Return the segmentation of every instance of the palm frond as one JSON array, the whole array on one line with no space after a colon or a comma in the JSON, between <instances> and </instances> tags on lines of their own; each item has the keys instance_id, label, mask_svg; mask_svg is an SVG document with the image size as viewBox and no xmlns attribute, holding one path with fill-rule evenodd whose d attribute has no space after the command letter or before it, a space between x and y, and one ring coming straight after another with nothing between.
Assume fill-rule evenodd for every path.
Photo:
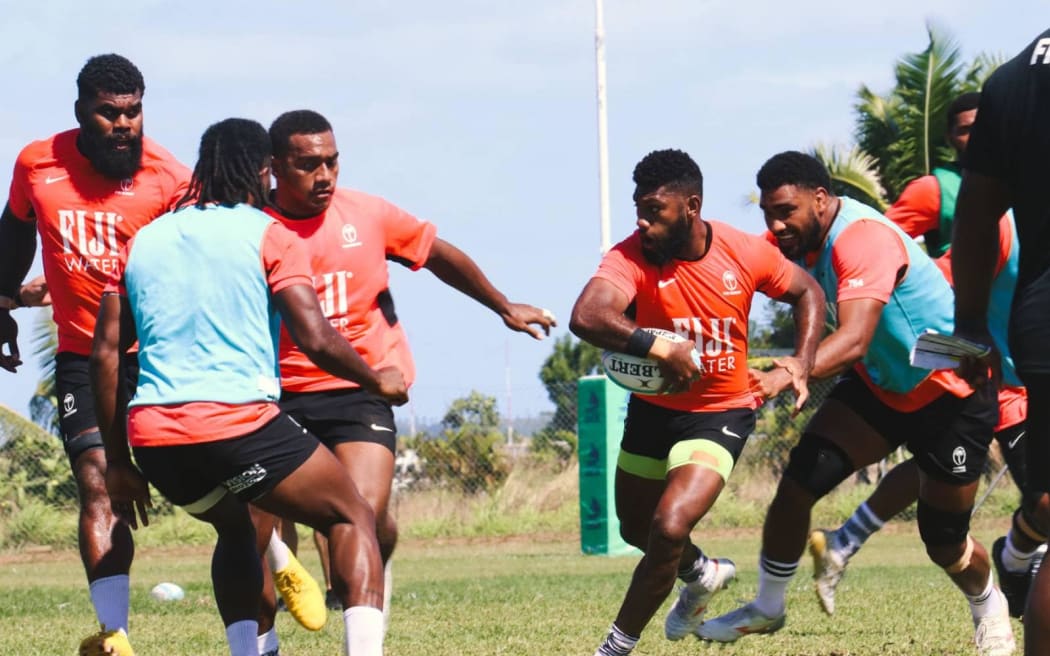
<instances>
[{"instance_id":1,"label":"palm frond","mask_svg":"<svg viewBox=\"0 0 1050 656\"><path fill-rule=\"evenodd\" d=\"M856 121L854 137L862 150L877 159L881 173L883 161L888 161L888 149L898 138L900 130L900 98L892 93L885 96L878 95L863 84L857 94L857 101L854 106Z\"/></svg>"},{"instance_id":2,"label":"palm frond","mask_svg":"<svg viewBox=\"0 0 1050 656\"><path fill-rule=\"evenodd\" d=\"M883 211L888 205L883 185L881 184L877 159L856 145L849 148L830 146L819 142L810 153L823 163L828 170L833 182L833 190L836 194L848 196Z\"/></svg>"},{"instance_id":3,"label":"palm frond","mask_svg":"<svg viewBox=\"0 0 1050 656\"><path fill-rule=\"evenodd\" d=\"M989 76L1007 60L1002 53L979 53L969 64L962 76L959 91L963 93L980 90Z\"/></svg>"},{"instance_id":4,"label":"palm frond","mask_svg":"<svg viewBox=\"0 0 1050 656\"><path fill-rule=\"evenodd\" d=\"M923 52L906 55L898 61L896 68L896 85L894 92L901 99L901 113L899 138L890 148L892 156L891 163L886 170L887 181L897 190L909 180L929 173L935 165L942 163L940 150L945 138L947 108L958 93L958 80L963 69L959 48L950 36L932 25L927 25L929 44Z\"/></svg>"}]
</instances>

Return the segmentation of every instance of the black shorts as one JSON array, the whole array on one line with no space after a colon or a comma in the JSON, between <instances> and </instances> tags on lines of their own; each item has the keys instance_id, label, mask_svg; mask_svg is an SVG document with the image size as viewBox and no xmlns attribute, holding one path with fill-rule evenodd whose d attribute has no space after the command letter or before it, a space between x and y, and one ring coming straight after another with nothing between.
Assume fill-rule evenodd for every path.
<instances>
[{"instance_id":1,"label":"black shorts","mask_svg":"<svg viewBox=\"0 0 1050 656\"><path fill-rule=\"evenodd\" d=\"M1017 488L1024 494L1028 484L1027 465L1027 452L1026 423L1023 421L995 433L995 440L999 443L1001 452L1006 465Z\"/></svg>"},{"instance_id":2,"label":"black shorts","mask_svg":"<svg viewBox=\"0 0 1050 656\"><path fill-rule=\"evenodd\" d=\"M312 392L283 392L279 405L282 410L301 424L330 449L342 442L370 442L386 446L392 453L396 452L396 429L393 412L390 404L380 397L360 388L343 389Z\"/></svg>"},{"instance_id":3,"label":"black shorts","mask_svg":"<svg viewBox=\"0 0 1050 656\"><path fill-rule=\"evenodd\" d=\"M178 446L133 447L134 457L140 469L152 485L167 499L177 506L188 506L208 497L219 488L234 494L242 501L250 502L271 491L277 484L302 465L320 445L317 439L284 413L257 430L236 438Z\"/></svg>"},{"instance_id":4,"label":"black shorts","mask_svg":"<svg viewBox=\"0 0 1050 656\"><path fill-rule=\"evenodd\" d=\"M716 443L730 453L734 465L756 425L755 413L749 409L737 409L713 412L691 412L662 408L631 395L628 405L621 448L622 452L658 461L667 460L675 444L687 440L704 440Z\"/></svg>"},{"instance_id":5,"label":"black shorts","mask_svg":"<svg viewBox=\"0 0 1050 656\"><path fill-rule=\"evenodd\" d=\"M1010 350L1016 370L1023 380L1025 374L1044 375L1050 374L1050 269L1031 282L1016 289L1011 308L1009 342Z\"/></svg>"},{"instance_id":6,"label":"black shorts","mask_svg":"<svg viewBox=\"0 0 1050 656\"><path fill-rule=\"evenodd\" d=\"M89 373L89 357L69 352L61 352L55 356L55 381L58 406L60 435L67 456L73 465L81 454L90 449L103 447L95 409L95 397L91 387ZM137 354L128 354L122 360L124 369L123 374L128 400L133 395L137 385L138 363Z\"/></svg>"},{"instance_id":7,"label":"black shorts","mask_svg":"<svg viewBox=\"0 0 1050 656\"><path fill-rule=\"evenodd\" d=\"M983 387L964 399L946 393L914 412L901 412L886 405L878 399L856 373L850 372L843 376L827 397L845 404L876 430L894 448L904 445L911 451L920 469L929 476L948 483L963 485L977 480L983 472L987 459L987 454L998 419L998 406L997 395L991 386Z\"/></svg>"}]
</instances>

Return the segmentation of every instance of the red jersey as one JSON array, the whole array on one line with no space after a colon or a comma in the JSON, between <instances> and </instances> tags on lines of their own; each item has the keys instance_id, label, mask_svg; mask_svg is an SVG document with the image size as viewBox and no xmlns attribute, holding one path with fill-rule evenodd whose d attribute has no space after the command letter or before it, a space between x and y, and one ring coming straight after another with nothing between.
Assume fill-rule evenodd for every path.
<instances>
[{"instance_id":1,"label":"red jersey","mask_svg":"<svg viewBox=\"0 0 1050 656\"><path fill-rule=\"evenodd\" d=\"M758 291L777 299L789 290L794 268L778 249L759 236L749 235L721 222L707 221L712 236L709 251L697 261L673 260L661 266L650 263L642 253L640 237L636 232L607 253L594 277L609 281L636 303L636 321L639 326L668 329L695 342L704 370L703 376L684 393L644 397L647 402L671 409L695 412L713 412L738 408L754 408L757 404L749 386L747 358L748 340L748 320L754 293Z\"/></svg>"},{"instance_id":2,"label":"red jersey","mask_svg":"<svg viewBox=\"0 0 1050 656\"><path fill-rule=\"evenodd\" d=\"M128 435L131 446L176 446L235 438L255 431L274 419L280 413L277 404L269 402L239 404L200 401L171 405L143 405L130 408L128 419ZM307 254L296 237L277 223L272 223L266 230L261 247L261 263L271 295L296 284L309 285ZM105 293L117 293L126 297L122 274L134 239L118 255L118 270L111 277L105 288Z\"/></svg>"},{"instance_id":3,"label":"red jersey","mask_svg":"<svg viewBox=\"0 0 1050 656\"><path fill-rule=\"evenodd\" d=\"M884 215L899 226L909 236L916 238L938 228L940 224L941 202L941 192L939 183L935 175L926 175L913 180L904 189L895 203L885 210Z\"/></svg>"},{"instance_id":4,"label":"red jersey","mask_svg":"<svg viewBox=\"0 0 1050 656\"><path fill-rule=\"evenodd\" d=\"M356 191L337 189L327 210L316 216L303 219L289 219L270 207L267 211L303 240L310 257L310 269L323 312L334 328L348 340L368 365L375 368L397 366L409 386L414 380L415 371L406 336L395 316L389 290L388 260L396 260L416 271L426 263L436 236L435 225L418 219L381 198ZM304 392L359 387L356 383L332 376L315 365L296 346L286 330L282 328L279 347L282 388L289 391Z\"/></svg>"},{"instance_id":5,"label":"red jersey","mask_svg":"<svg viewBox=\"0 0 1050 656\"><path fill-rule=\"evenodd\" d=\"M137 230L170 209L187 191L191 172L165 150L144 136L141 168L130 178L119 181L103 177L78 150L76 144L79 129L73 129L30 144L22 150L16 161L8 203L15 216L26 221L36 220L40 236L44 271L49 287L58 334L58 351L88 355L91 351L94 328L102 292L108 278L116 269L119 251Z\"/></svg>"}]
</instances>

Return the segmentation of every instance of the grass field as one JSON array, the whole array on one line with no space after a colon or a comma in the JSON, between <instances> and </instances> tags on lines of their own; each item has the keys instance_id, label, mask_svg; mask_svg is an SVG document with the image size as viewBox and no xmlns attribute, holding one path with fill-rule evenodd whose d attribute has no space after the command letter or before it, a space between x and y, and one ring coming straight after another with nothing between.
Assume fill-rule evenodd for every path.
<instances>
[{"instance_id":1,"label":"grass field","mask_svg":"<svg viewBox=\"0 0 1050 656\"><path fill-rule=\"evenodd\" d=\"M582 556L572 535L471 540L406 540L395 557L393 616L386 652L390 656L413 656L573 654L591 656L614 617L636 559L631 557ZM853 562L840 588L837 615L831 619L820 613L811 588L809 560L804 560L789 594L787 627L774 636L753 636L731 646L710 645L691 640L671 644L662 637L662 623L669 601L647 629L635 654L657 656L690 654L844 656L940 655L973 654L972 627L965 601L942 572L928 562L911 524L900 524L874 536ZM143 548L139 551L132 577L132 639L138 656L167 655L221 656L228 653L208 581L209 548ZM92 630L93 616L75 551L0 554L0 635L6 656L74 654L80 638ZM753 596L756 586L757 528L695 534L707 552L735 559L740 573L737 583L713 602L711 612L720 613ZM341 653L341 617L333 612L324 630L313 634L297 626L285 613L277 620L284 656ZM187 591L185 601L156 602L147 591L159 581L175 581ZM974 535L988 546L1007 523L997 519L976 524ZM312 548L306 548L302 560L315 572L319 571ZM1020 643L1020 624L1014 626Z\"/></svg>"}]
</instances>

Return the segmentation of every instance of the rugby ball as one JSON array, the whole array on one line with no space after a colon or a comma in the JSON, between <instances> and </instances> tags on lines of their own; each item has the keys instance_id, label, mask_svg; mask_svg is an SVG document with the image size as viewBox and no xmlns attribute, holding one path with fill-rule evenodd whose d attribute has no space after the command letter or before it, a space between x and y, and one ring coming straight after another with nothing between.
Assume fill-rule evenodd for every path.
<instances>
[{"instance_id":1,"label":"rugby ball","mask_svg":"<svg viewBox=\"0 0 1050 656\"><path fill-rule=\"evenodd\" d=\"M184 599L184 592L182 588L175 583L167 582L161 582L152 588L150 594L152 598L158 601L178 601Z\"/></svg>"},{"instance_id":2,"label":"rugby ball","mask_svg":"<svg viewBox=\"0 0 1050 656\"><path fill-rule=\"evenodd\" d=\"M601 360L603 370L608 378L617 385L636 394L647 395L657 395L665 380L656 360L613 351L604 351ZM643 330L677 343L687 341L675 332L657 328L643 328ZM691 352L697 367L703 371L699 355L695 349Z\"/></svg>"}]
</instances>

